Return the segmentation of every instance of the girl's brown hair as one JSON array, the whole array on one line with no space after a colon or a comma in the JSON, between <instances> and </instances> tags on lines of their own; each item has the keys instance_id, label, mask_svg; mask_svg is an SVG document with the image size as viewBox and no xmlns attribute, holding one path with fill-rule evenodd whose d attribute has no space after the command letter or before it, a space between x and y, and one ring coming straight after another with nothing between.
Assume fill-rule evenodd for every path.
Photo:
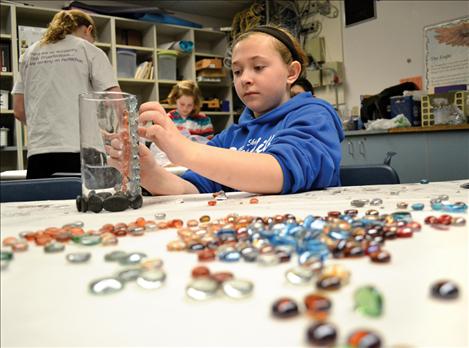
<instances>
[{"instance_id":1,"label":"girl's brown hair","mask_svg":"<svg viewBox=\"0 0 469 348\"><path fill-rule=\"evenodd\" d=\"M273 44L281 56L283 60L286 64L290 64L294 61L293 56L291 50L294 50L294 54L300 59L296 59L301 65L301 71L300 76L302 75L308 65L308 59L299 42L290 32L281 26L269 24L269 25L263 27L269 28L269 31L279 31L284 34L281 36L286 36L290 43L291 48L288 48L286 44L282 43L280 39L273 35L260 31L256 31L255 27L237 36L233 42L232 46L234 51L236 44L252 35L257 34L263 34L268 36L272 38Z\"/></svg>"},{"instance_id":2,"label":"girl's brown hair","mask_svg":"<svg viewBox=\"0 0 469 348\"><path fill-rule=\"evenodd\" d=\"M176 85L174 85L168 97L169 104L176 104L177 99L178 99L182 96L192 96L194 100L194 109L191 114L194 115L199 113L201 106L202 98L200 90L196 82L191 80L186 80L178 82Z\"/></svg>"},{"instance_id":3,"label":"girl's brown hair","mask_svg":"<svg viewBox=\"0 0 469 348\"><path fill-rule=\"evenodd\" d=\"M46 32L40 41L44 44L54 43L63 39L68 35L73 33L77 29L82 26L86 26L87 27L92 26L92 34L96 41L96 26L94 21L91 16L79 10L63 10L54 15L52 20L49 24Z\"/></svg>"}]
</instances>

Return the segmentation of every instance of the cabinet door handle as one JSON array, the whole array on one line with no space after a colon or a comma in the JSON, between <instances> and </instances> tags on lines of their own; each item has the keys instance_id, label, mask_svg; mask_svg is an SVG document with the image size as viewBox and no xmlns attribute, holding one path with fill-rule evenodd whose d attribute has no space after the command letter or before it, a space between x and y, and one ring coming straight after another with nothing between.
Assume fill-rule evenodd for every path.
<instances>
[{"instance_id":1,"label":"cabinet door handle","mask_svg":"<svg viewBox=\"0 0 469 348\"><path fill-rule=\"evenodd\" d=\"M359 152L364 158L365 156L365 144L363 140L362 139L359 143Z\"/></svg>"},{"instance_id":2,"label":"cabinet door handle","mask_svg":"<svg viewBox=\"0 0 469 348\"><path fill-rule=\"evenodd\" d=\"M354 145L351 141L347 141L347 146L348 152L353 158L354 154Z\"/></svg>"}]
</instances>

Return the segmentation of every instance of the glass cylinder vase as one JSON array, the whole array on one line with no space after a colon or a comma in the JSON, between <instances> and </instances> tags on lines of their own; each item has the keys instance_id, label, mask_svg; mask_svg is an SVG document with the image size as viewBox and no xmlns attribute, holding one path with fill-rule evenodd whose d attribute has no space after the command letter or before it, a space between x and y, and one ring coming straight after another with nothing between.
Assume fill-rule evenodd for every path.
<instances>
[{"instance_id":1,"label":"glass cylinder vase","mask_svg":"<svg viewBox=\"0 0 469 348\"><path fill-rule=\"evenodd\" d=\"M82 212L91 211L97 213L103 210L112 211L123 211L130 207L136 209L142 207L142 199L140 183L140 168L138 156L138 146L139 138L137 133L138 115L136 95L120 92L95 92L79 95L80 131L81 170L82 180L82 195L77 198L77 209Z\"/></svg>"}]
</instances>

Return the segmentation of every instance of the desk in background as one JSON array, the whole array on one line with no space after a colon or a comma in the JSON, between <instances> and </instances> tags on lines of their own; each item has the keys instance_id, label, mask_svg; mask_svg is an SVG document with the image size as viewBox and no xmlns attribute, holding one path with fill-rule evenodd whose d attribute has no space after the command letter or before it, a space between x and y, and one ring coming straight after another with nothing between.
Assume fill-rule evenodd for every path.
<instances>
[{"instance_id":1,"label":"desk in background","mask_svg":"<svg viewBox=\"0 0 469 348\"><path fill-rule=\"evenodd\" d=\"M140 237L121 237L117 246L109 247L100 246L86 247L69 243L63 253L45 254L42 247L31 245L29 251L15 254L7 270L1 272L1 347L46 346L50 347L87 346L306 346L306 330L313 322L306 314L287 320L278 320L271 317L271 304L280 297L291 297L301 304L305 295L315 291L314 282L306 286L294 286L285 282L284 273L296 263L296 257L290 263L267 267L245 262L231 263L213 262L206 265L213 271L231 271L237 277L255 281L253 297L237 301L219 297L202 303L186 299L185 288L189 281L192 268L198 264L196 255L186 252L167 252L166 243L177 238L175 228L147 233ZM396 203L401 201L426 203L424 211L411 214L424 227L411 238L387 241L383 248L392 254L391 264L373 264L368 258L328 260L326 264L340 264L351 271L350 283L337 291L325 293L334 302L329 321L338 327L337 345L343 344L352 331L362 328L372 330L381 336L384 346L426 347L431 346L468 346L468 267L469 263L468 226L454 227L447 231L436 230L423 223L425 216L442 214L429 210L429 200L443 194L449 195L451 201L469 202L469 190L460 188L461 182L433 182L426 185L420 184L336 188L293 195L275 196L258 196L259 204L249 204L251 195L246 193L228 194L228 199L209 207L210 195L145 197L142 209L115 213L77 213L74 201L55 201L1 204L1 238L30 230L34 231L79 220L85 222L85 229L97 229L106 223L130 222L139 217L154 219L155 213L166 212L166 219L196 219L208 213L213 220L232 213L260 216L291 213L302 219L309 214L325 216L329 211L351 209L350 200L380 198L384 201L379 211L388 213L396 211ZM165 286L157 290L145 290L128 283L123 291L107 296L89 294L88 287L92 280L115 274L122 266L104 261L104 255L114 250L141 251L152 257L162 257L167 275ZM353 311L353 293L359 286L373 285L384 294L384 315L380 318L367 318ZM457 300L442 302L429 297L431 284L441 279L451 279L459 285L460 295ZM66 253L88 250L93 255L87 264L69 264L65 259ZM358 208L360 214L373 207Z\"/></svg>"}]
</instances>

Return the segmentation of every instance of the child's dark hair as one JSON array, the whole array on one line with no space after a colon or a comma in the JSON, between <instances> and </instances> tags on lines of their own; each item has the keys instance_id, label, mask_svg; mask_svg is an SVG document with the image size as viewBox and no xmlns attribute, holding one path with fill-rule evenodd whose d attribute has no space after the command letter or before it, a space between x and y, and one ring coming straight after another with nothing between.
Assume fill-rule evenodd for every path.
<instances>
[{"instance_id":1,"label":"child's dark hair","mask_svg":"<svg viewBox=\"0 0 469 348\"><path fill-rule=\"evenodd\" d=\"M296 85L301 86L305 91L309 91L310 93L314 95L314 89L310 81L303 77L299 77L292 85L292 87Z\"/></svg>"},{"instance_id":2,"label":"child's dark hair","mask_svg":"<svg viewBox=\"0 0 469 348\"><path fill-rule=\"evenodd\" d=\"M168 99L170 104L176 104L177 99L184 95L187 96L192 96L194 100L194 109L190 114L195 115L199 113L201 108L202 98L200 90L196 82L191 80L185 80L179 82L175 85L173 87L169 94Z\"/></svg>"}]
</instances>

